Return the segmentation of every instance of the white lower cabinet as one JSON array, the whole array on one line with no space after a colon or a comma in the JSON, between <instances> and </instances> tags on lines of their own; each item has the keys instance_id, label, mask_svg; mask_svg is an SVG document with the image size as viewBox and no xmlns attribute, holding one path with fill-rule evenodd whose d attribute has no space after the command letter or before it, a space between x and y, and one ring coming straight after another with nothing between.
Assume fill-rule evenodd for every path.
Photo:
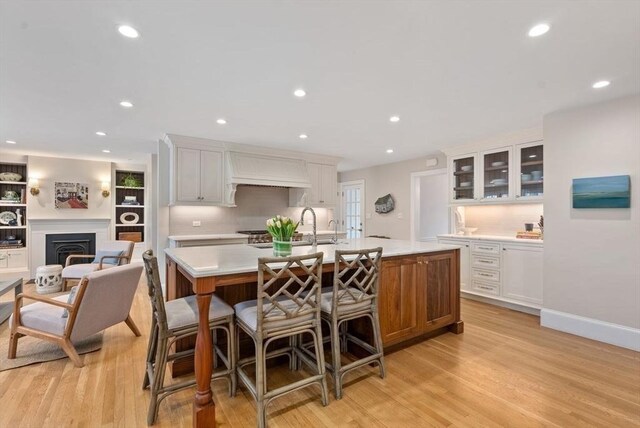
<instances>
[{"instance_id":1,"label":"white lower cabinet","mask_svg":"<svg viewBox=\"0 0 640 428\"><path fill-rule=\"evenodd\" d=\"M461 246L460 257L460 274L461 290L472 295L479 295L506 302L539 309L542 304L543 276L543 248L539 243L499 242L491 242L476 239L447 237L438 239L439 243Z\"/></svg>"},{"instance_id":2,"label":"white lower cabinet","mask_svg":"<svg viewBox=\"0 0 640 428\"><path fill-rule=\"evenodd\" d=\"M503 255L504 271L503 286L503 296L513 299L536 304L542 304L543 266L543 252L542 248L524 245L510 244L503 244Z\"/></svg>"},{"instance_id":3,"label":"white lower cabinet","mask_svg":"<svg viewBox=\"0 0 640 428\"><path fill-rule=\"evenodd\" d=\"M23 249L8 249L0 250L0 269L13 269L26 268L27 262L26 249L22 248Z\"/></svg>"},{"instance_id":4,"label":"white lower cabinet","mask_svg":"<svg viewBox=\"0 0 640 428\"><path fill-rule=\"evenodd\" d=\"M452 245L456 245L461 246L460 253L460 286L461 290L466 291L471 290L470 273L470 242L463 240L455 240L439 239L439 243L443 244Z\"/></svg>"}]
</instances>

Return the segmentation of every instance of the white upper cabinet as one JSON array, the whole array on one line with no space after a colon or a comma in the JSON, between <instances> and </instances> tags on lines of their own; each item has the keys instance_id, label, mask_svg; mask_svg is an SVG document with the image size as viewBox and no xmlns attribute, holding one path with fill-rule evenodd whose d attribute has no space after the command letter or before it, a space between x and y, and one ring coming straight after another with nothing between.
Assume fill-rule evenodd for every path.
<instances>
[{"instance_id":1,"label":"white upper cabinet","mask_svg":"<svg viewBox=\"0 0 640 428\"><path fill-rule=\"evenodd\" d=\"M536 142L521 144L515 146L515 155L516 172L515 183L516 193L515 197L521 200L542 200L543 196L544 184L543 168L544 164L544 153L542 141L536 141Z\"/></svg>"},{"instance_id":2,"label":"white upper cabinet","mask_svg":"<svg viewBox=\"0 0 640 428\"><path fill-rule=\"evenodd\" d=\"M223 190L224 152L220 150L204 150L181 147L176 147L176 152L174 169L175 185L176 190L172 196L172 202L177 204L184 203L191 204L214 205L223 204Z\"/></svg>"},{"instance_id":3,"label":"white upper cabinet","mask_svg":"<svg viewBox=\"0 0 640 428\"><path fill-rule=\"evenodd\" d=\"M451 204L461 204L506 203L532 201L541 201L543 196L543 144L541 140L505 146L461 154L448 155L448 164Z\"/></svg>"},{"instance_id":4,"label":"white upper cabinet","mask_svg":"<svg viewBox=\"0 0 640 428\"><path fill-rule=\"evenodd\" d=\"M335 207L337 203L337 169L335 165L312 163L307 163L307 169L309 173L309 179L311 187L306 189L290 189L290 206L295 207L305 206L318 207L326 207L328 208Z\"/></svg>"},{"instance_id":5,"label":"white upper cabinet","mask_svg":"<svg viewBox=\"0 0 640 428\"><path fill-rule=\"evenodd\" d=\"M479 174L480 178L479 183L480 197L481 201L507 201L513 198L513 182L512 178L513 174L512 151L511 147L503 148L485 151L481 152Z\"/></svg>"}]
</instances>

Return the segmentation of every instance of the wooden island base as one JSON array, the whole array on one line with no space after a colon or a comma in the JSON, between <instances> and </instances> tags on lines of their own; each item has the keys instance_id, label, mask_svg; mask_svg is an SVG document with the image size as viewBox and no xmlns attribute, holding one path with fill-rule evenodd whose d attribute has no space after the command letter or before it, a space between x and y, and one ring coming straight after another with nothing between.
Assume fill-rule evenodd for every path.
<instances>
[{"instance_id":1,"label":"wooden island base","mask_svg":"<svg viewBox=\"0 0 640 428\"><path fill-rule=\"evenodd\" d=\"M392 352L426 339L449 332L460 334L464 329L464 325L460 318L459 249L443 251L383 258L382 265L379 299L379 316L385 352ZM215 294L231 305L256 298L257 272L220 276L215 278ZM167 301L194 294L196 280L183 271L171 258L167 257L166 283L167 287ZM194 362L192 356L174 361L171 368L173 377L193 372ZM370 323L354 320L351 328L364 339L369 339L371 332ZM323 265L323 283L332 285L333 263ZM254 352L252 341L246 338L241 344L240 355L249 355ZM177 350L193 349L195 345L195 337L180 341L177 345ZM221 335L219 339L221 345L225 339Z\"/></svg>"}]
</instances>

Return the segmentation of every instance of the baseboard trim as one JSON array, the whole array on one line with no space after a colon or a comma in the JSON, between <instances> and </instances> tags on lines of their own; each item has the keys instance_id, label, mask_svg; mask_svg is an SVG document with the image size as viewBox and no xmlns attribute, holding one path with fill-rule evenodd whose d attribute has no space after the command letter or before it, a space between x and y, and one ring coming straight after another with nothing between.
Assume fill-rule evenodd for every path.
<instances>
[{"instance_id":1,"label":"baseboard trim","mask_svg":"<svg viewBox=\"0 0 640 428\"><path fill-rule=\"evenodd\" d=\"M640 330L625 326L567 313L544 308L540 311L541 321L541 326L546 327L606 343L622 347L636 351L640 351Z\"/></svg>"}]
</instances>

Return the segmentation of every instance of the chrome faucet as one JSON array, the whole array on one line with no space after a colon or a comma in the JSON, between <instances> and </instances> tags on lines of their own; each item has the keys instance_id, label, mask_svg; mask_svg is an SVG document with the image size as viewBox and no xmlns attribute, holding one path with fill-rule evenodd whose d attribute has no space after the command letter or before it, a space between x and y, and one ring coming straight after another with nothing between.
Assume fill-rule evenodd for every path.
<instances>
[{"instance_id":1,"label":"chrome faucet","mask_svg":"<svg viewBox=\"0 0 640 428\"><path fill-rule=\"evenodd\" d=\"M328 226L329 227L331 227L332 222L334 225L334 237L332 238L332 242L335 244L339 243L338 242L338 234L337 236L338 230L338 223L333 219L329 221Z\"/></svg>"},{"instance_id":2,"label":"chrome faucet","mask_svg":"<svg viewBox=\"0 0 640 428\"><path fill-rule=\"evenodd\" d=\"M316 215L315 211L310 207L305 207L302 212L301 215L300 221L300 225L304 225L304 216L307 211L311 211L313 218L313 234L312 245L316 246L317 244Z\"/></svg>"}]
</instances>

